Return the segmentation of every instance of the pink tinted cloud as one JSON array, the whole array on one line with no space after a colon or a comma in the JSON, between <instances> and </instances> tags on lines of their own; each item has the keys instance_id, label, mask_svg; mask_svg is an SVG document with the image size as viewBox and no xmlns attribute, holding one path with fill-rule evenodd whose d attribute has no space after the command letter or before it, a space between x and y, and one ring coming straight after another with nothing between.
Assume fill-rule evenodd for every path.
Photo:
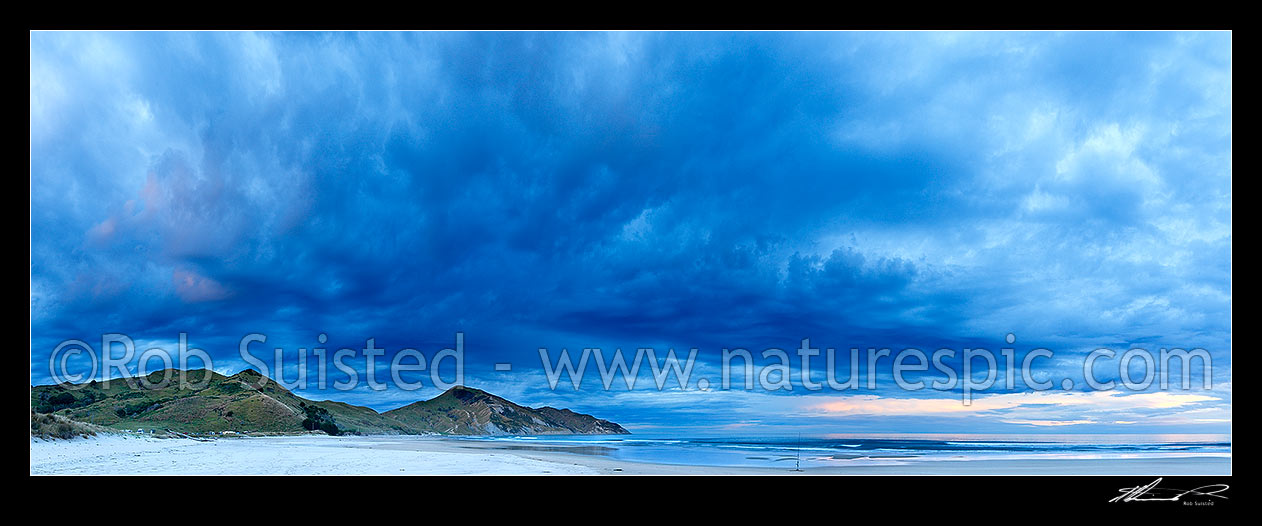
<instances>
[{"instance_id":1,"label":"pink tinted cloud","mask_svg":"<svg viewBox=\"0 0 1262 526\"><path fill-rule=\"evenodd\" d=\"M113 239L118 227L118 220L116 216L112 216L92 227L88 232L88 239L92 242L101 245L109 244Z\"/></svg>"},{"instance_id":2,"label":"pink tinted cloud","mask_svg":"<svg viewBox=\"0 0 1262 526\"><path fill-rule=\"evenodd\" d=\"M192 271L177 268L173 273L173 279L177 295L187 303L194 303L220 300L231 296L231 292L215 280Z\"/></svg>"}]
</instances>

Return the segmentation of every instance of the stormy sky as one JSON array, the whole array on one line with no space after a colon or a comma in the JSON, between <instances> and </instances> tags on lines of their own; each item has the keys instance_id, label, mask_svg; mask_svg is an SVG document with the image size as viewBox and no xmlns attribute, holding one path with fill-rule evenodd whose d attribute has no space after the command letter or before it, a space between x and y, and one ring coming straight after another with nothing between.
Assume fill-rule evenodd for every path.
<instances>
[{"instance_id":1,"label":"stormy sky","mask_svg":"<svg viewBox=\"0 0 1262 526\"><path fill-rule=\"evenodd\" d=\"M752 432L756 431L1229 432L1231 391L1231 33L599 33L35 33L30 40L31 383L51 382L49 357L59 342L124 332L143 348L174 349L181 332L226 375L245 369L236 346L245 333L267 334L261 349L361 348L369 337L389 355L407 346L431 355L464 334L465 382L528 405L561 405L620 422L633 431ZM593 376L580 389L547 387L537 348L698 350L698 370L713 374L723 348L795 350L804 337L819 347L904 349L1042 347L1056 352L1036 369L1050 379L1075 378L1079 387L1036 393L1023 386L978 394L975 406L962 406L958 392L905 391L885 381L876 390L808 392L679 388L604 391ZM1083 384L1083 356L1097 348L1203 348L1213 357L1212 390L1091 392ZM419 391L298 389L303 395L388 409L438 394L432 385Z\"/></svg>"}]
</instances>

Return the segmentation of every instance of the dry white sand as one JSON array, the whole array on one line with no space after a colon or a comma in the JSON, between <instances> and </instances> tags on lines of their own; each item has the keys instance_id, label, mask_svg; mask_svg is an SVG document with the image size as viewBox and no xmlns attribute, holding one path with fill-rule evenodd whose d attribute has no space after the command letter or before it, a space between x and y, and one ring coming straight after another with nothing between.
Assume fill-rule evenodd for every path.
<instances>
[{"instance_id":1,"label":"dry white sand","mask_svg":"<svg viewBox=\"0 0 1262 526\"><path fill-rule=\"evenodd\" d=\"M30 473L35 474L153 474L242 475L265 474L329 475L444 474L591 474L596 472L580 465L543 461L510 454L462 452L442 447L439 440L424 441L433 447L408 449L383 447L391 443L391 439L319 436L232 438L203 441L113 435L69 440L31 440Z\"/></svg>"},{"instance_id":2,"label":"dry white sand","mask_svg":"<svg viewBox=\"0 0 1262 526\"><path fill-rule=\"evenodd\" d=\"M574 475L610 474L621 475L967 475L1231 475L1231 457L1103 458L1068 459L1040 458L958 461L933 461L807 468L800 472L774 468L693 466L630 462L604 456L545 450L508 450L497 444L451 438L406 436L336 437L317 435L273 437L229 438L206 441L163 439L131 435L110 435L69 440L31 440L30 474L75 474L322 475L539 475L543 474Z\"/></svg>"}]
</instances>

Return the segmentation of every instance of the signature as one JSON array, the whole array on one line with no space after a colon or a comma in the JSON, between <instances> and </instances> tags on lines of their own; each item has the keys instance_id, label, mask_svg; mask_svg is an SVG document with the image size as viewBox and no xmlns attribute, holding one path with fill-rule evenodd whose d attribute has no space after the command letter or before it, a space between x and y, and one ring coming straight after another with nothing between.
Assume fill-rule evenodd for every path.
<instances>
[{"instance_id":1,"label":"signature","mask_svg":"<svg viewBox=\"0 0 1262 526\"><path fill-rule=\"evenodd\" d=\"M1230 487L1225 484L1211 484L1188 490L1156 487L1163 479L1159 478L1147 485L1118 489L1122 494L1113 498L1109 502L1155 501L1176 502L1186 496L1201 496L1225 499L1228 497L1219 494Z\"/></svg>"}]
</instances>

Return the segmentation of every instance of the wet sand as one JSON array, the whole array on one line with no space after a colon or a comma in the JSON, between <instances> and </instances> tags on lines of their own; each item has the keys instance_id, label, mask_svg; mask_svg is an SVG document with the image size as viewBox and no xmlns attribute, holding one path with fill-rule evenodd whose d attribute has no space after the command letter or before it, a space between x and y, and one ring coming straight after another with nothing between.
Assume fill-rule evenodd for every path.
<instances>
[{"instance_id":1,"label":"wet sand","mask_svg":"<svg viewBox=\"0 0 1262 526\"><path fill-rule=\"evenodd\" d=\"M1072 458L969 460L925 460L909 455L885 455L882 459L904 461L894 465L877 465L863 464L828 466L807 466L796 472L793 468L699 466L634 462L621 460L583 450L592 446L510 446L450 438L435 439L445 448L452 444L464 450L510 451L514 454L535 460L561 463L570 462L604 474L657 475L972 475L1230 475L1232 459L1222 457L1114 458L1085 459Z\"/></svg>"}]
</instances>

